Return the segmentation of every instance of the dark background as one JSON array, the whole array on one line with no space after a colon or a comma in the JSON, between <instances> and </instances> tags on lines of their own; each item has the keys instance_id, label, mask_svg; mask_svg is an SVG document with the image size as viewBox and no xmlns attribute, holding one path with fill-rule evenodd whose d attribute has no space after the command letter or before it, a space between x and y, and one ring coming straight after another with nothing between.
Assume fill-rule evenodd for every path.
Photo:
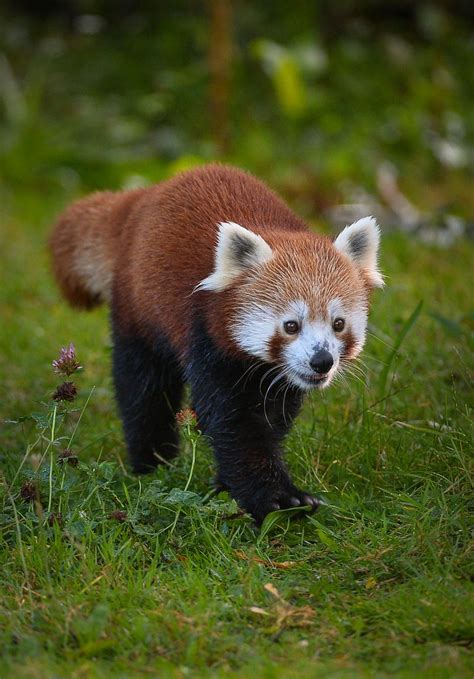
<instances>
[{"instance_id":1,"label":"dark background","mask_svg":"<svg viewBox=\"0 0 474 679\"><path fill-rule=\"evenodd\" d=\"M161 2L62 1L41 2L5 2L0 12L0 108L1 180L5 191L24 187L78 194L95 188L136 186L159 180L194 164L219 159L250 169L278 188L297 210L314 219L339 223L368 209L389 224L422 233L429 239L451 240L459 233L469 233L474 213L472 182L474 163L474 4L466 0L429 2L354 0L308 2L225 0Z\"/></svg>"}]
</instances>

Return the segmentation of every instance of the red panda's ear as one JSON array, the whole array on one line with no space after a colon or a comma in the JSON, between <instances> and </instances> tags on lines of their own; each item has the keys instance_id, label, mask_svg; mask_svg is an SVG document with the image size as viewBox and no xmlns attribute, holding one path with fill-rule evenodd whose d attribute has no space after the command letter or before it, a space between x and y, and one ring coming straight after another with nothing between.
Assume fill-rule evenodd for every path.
<instances>
[{"instance_id":1,"label":"red panda's ear","mask_svg":"<svg viewBox=\"0 0 474 679\"><path fill-rule=\"evenodd\" d=\"M375 219L372 217L365 217L347 227L339 234L334 242L334 246L343 254L349 258L357 267L361 269L369 284L373 287L384 287L384 282L377 263L380 238L380 231Z\"/></svg>"},{"instance_id":2,"label":"red panda's ear","mask_svg":"<svg viewBox=\"0 0 474 679\"><path fill-rule=\"evenodd\" d=\"M197 290L204 290L221 291L229 285L245 270L264 263L270 259L273 253L271 248L262 237L233 222L225 222L219 224L218 238L215 253L215 264L213 272L196 286Z\"/></svg>"}]
</instances>

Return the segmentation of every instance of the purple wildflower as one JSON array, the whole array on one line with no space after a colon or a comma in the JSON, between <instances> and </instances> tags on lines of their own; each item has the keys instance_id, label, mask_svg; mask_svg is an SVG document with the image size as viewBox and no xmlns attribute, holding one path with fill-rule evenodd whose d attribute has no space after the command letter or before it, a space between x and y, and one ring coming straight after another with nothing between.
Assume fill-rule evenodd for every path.
<instances>
[{"instance_id":1,"label":"purple wildflower","mask_svg":"<svg viewBox=\"0 0 474 679\"><path fill-rule=\"evenodd\" d=\"M32 502L39 499L36 484L32 481L27 481L23 483L20 492L21 498L26 501Z\"/></svg>"},{"instance_id":2,"label":"purple wildflower","mask_svg":"<svg viewBox=\"0 0 474 679\"><path fill-rule=\"evenodd\" d=\"M114 509L109 515L109 519L111 519L120 522L126 522L128 517L126 512L122 510L118 509Z\"/></svg>"},{"instance_id":3,"label":"purple wildflower","mask_svg":"<svg viewBox=\"0 0 474 679\"><path fill-rule=\"evenodd\" d=\"M177 412L175 416L178 425L182 427L195 427L197 424L197 416L195 411L190 408L185 408Z\"/></svg>"},{"instance_id":4,"label":"purple wildflower","mask_svg":"<svg viewBox=\"0 0 474 679\"><path fill-rule=\"evenodd\" d=\"M52 397L55 401L73 401L77 393L77 389L73 382L65 382L58 386Z\"/></svg>"},{"instance_id":5,"label":"purple wildflower","mask_svg":"<svg viewBox=\"0 0 474 679\"><path fill-rule=\"evenodd\" d=\"M52 367L56 373L69 376L78 370L82 369L82 366L77 362L75 348L72 341L68 347L62 347L60 353L59 358L52 362Z\"/></svg>"},{"instance_id":6,"label":"purple wildflower","mask_svg":"<svg viewBox=\"0 0 474 679\"><path fill-rule=\"evenodd\" d=\"M49 526L54 526L56 523L59 527L63 525L63 518L61 512L51 512L51 513L48 517L47 522Z\"/></svg>"}]
</instances>

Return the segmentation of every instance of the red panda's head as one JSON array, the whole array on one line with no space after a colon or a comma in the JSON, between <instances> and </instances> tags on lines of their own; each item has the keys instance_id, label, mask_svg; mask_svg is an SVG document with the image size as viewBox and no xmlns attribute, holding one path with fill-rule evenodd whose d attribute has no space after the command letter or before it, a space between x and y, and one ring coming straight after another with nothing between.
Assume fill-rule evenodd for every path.
<instances>
[{"instance_id":1,"label":"red panda's head","mask_svg":"<svg viewBox=\"0 0 474 679\"><path fill-rule=\"evenodd\" d=\"M379 230L374 218L367 217L345 228L333 242L328 238L305 232L271 231L266 239L232 222L220 223L214 272L200 283L198 288L218 292L226 290L232 301L232 312L226 322L236 346L251 356L279 366L289 382L303 389L326 386L348 359L356 358L365 343L370 289L383 286L383 279L377 267Z\"/></svg>"}]
</instances>

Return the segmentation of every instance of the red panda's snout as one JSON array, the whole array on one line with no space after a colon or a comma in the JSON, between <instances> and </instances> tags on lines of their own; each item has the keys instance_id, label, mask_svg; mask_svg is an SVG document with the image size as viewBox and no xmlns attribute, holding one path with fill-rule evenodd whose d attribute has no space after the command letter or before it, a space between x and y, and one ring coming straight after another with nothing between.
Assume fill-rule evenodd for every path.
<instances>
[{"instance_id":1,"label":"red panda's snout","mask_svg":"<svg viewBox=\"0 0 474 679\"><path fill-rule=\"evenodd\" d=\"M365 339L367 320L367 305L361 300L361 304L349 305L341 299L334 296L317 316L313 313L308 302L302 299L292 301L285 307L278 309L277 305L265 304L262 299L256 298L246 304L235 318L233 328L233 334L236 344L248 354L265 362L272 363L279 368L278 374L288 382L304 390L327 387L336 374L346 365L348 360L356 357L362 349Z\"/></svg>"}]
</instances>

